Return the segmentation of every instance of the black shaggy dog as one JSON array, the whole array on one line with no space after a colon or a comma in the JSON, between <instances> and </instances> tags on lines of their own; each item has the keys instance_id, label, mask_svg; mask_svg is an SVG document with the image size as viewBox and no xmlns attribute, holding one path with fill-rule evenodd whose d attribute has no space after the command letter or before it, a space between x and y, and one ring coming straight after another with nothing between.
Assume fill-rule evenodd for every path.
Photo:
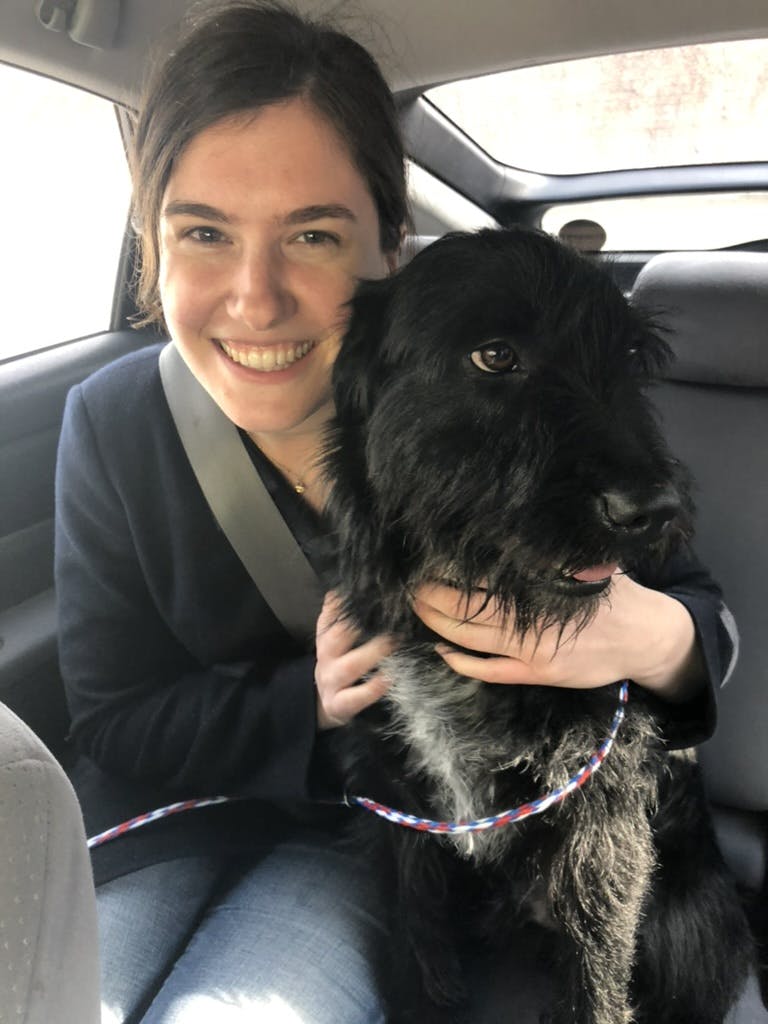
<instances>
[{"instance_id":1,"label":"black shaggy dog","mask_svg":"<svg viewBox=\"0 0 768 1024\"><path fill-rule=\"evenodd\" d=\"M454 822L492 817L564 786L602 745L617 711L619 686L587 690L485 684L455 675L433 650L434 640L411 612L409 596L423 580L448 580L468 596L482 588L512 614L518 627L562 626L564 636L586 624L600 601L610 600L610 572L617 565L644 578L690 535L691 505L684 472L665 447L642 387L668 356L666 345L597 266L539 232L517 230L448 236L431 246L391 279L360 287L333 380L337 413L325 459L332 492L328 511L338 535L341 592L348 614L364 633L397 633L403 645L385 666L394 681L387 697L339 732L349 791L425 819ZM503 945L505 935L527 915L549 922L560 934L565 994L555 1018L569 1024L721 1024L745 977L752 953L745 919L716 848L692 756L665 750L647 696L634 686L614 745L585 784L543 813L487 831L433 836L359 810L360 826L370 833L372 870L392 873L392 953L380 979L390 1004L390 1021L461 1021L465 993L457 950L462 935Z\"/></svg>"}]
</instances>

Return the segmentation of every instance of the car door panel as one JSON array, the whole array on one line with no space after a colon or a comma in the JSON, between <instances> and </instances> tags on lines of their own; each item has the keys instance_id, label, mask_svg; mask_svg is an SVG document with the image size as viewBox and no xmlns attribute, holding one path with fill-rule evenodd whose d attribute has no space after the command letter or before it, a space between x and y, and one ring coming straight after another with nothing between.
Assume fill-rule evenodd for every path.
<instances>
[{"instance_id":1,"label":"car door panel","mask_svg":"<svg viewBox=\"0 0 768 1024\"><path fill-rule=\"evenodd\" d=\"M57 445L66 395L72 386L106 363L156 338L150 331L123 330L94 336L0 364L0 540L0 699L30 724L53 751L62 755L67 723L66 708L58 672L55 601L53 589L54 477Z\"/></svg>"}]
</instances>

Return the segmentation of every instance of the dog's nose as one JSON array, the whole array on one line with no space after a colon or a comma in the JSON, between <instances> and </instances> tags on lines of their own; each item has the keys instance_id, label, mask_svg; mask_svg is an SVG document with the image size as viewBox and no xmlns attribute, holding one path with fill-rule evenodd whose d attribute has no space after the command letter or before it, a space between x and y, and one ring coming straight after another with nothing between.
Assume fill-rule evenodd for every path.
<instances>
[{"instance_id":1,"label":"dog's nose","mask_svg":"<svg viewBox=\"0 0 768 1024\"><path fill-rule=\"evenodd\" d=\"M605 523L615 532L631 536L637 539L651 540L661 533L665 525L675 518L681 508L679 496L672 487L665 487L645 495L617 490L607 490L598 497L598 512Z\"/></svg>"}]
</instances>

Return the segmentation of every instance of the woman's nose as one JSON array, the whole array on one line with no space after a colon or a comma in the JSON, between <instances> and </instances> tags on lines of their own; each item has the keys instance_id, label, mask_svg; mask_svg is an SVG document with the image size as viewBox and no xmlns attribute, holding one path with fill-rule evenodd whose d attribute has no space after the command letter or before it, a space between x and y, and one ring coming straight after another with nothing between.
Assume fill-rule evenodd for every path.
<instances>
[{"instance_id":1,"label":"woman's nose","mask_svg":"<svg viewBox=\"0 0 768 1024\"><path fill-rule=\"evenodd\" d=\"M297 302L290 288L280 254L268 252L244 254L236 267L230 291L229 310L231 316L255 331L263 331L278 325L291 317L296 312Z\"/></svg>"}]
</instances>

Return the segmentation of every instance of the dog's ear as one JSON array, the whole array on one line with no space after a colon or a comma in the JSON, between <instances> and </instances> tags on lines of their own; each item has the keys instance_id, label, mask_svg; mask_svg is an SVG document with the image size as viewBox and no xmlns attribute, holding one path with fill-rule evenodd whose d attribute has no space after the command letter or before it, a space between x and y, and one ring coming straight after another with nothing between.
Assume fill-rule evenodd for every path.
<instances>
[{"instance_id":1,"label":"dog's ear","mask_svg":"<svg viewBox=\"0 0 768 1024\"><path fill-rule=\"evenodd\" d=\"M390 307L395 286L394 282L397 275L379 280L361 281L350 303L351 314L333 370L333 387L336 412L339 417L367 417L373 406L377 389L385 379L386 369L383 350L390 323Z\"/></svg>"}]
</instances>

